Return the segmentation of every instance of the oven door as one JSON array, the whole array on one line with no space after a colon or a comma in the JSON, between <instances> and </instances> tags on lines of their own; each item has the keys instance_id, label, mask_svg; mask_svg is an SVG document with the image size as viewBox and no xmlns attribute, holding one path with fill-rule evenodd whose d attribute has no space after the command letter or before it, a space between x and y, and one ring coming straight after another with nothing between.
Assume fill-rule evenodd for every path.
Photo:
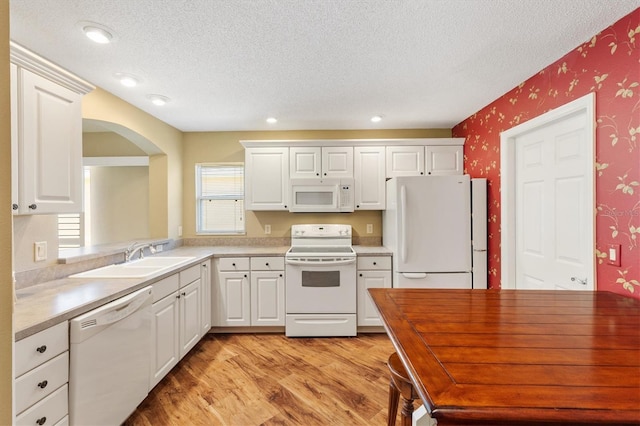
<instances>
[{"instance_id":1,"label":"oven door","mask_svg":"<svg viewBox=\"0 0 640 426\"><path fill-rule=\"evenodd\" d=\"M313 314L330 313L356 313L356 257L348 258L324 259L317 258L309 259L300 258L294 259L286 259L286 314L300 314L309 313Z\"/></svg>"}]
</instances>

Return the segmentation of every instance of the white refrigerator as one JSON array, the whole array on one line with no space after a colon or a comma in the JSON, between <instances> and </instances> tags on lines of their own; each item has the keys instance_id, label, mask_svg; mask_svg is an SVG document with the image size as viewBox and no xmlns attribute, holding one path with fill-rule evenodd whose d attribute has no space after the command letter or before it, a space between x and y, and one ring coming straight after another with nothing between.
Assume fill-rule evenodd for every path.
<instances>
[{"instance_id":1,"label":"white refrigerator","mask_svg":"<svg viewBox=\"0 0 640 426\"><path fill-rule=\"evenodd\" d=\"M383 245L393 251L393 287L406 288L487 288L487 230L486 179L472 179L467 175L448 176L423 176L390 178L386 184L387 205L383 215Z\"/></svg>"}]
</instances>

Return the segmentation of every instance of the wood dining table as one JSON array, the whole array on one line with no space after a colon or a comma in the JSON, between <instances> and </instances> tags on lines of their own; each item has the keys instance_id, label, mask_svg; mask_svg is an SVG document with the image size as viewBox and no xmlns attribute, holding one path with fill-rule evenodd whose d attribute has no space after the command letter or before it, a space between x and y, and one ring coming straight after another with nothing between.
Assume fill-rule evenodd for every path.
<instances>
[{"instance_id":1,"label":"wood dining table","mask_svg":"<svg viewBox=\"0 0 640 426\"><path fill-rule=\"evenodd\" d=\"M570 291L425 289L368 289L388 334L428 413L440 426L465 424L500 425L612 424L621 425L640 425L640 300L607 292Z\"/></svg>"}]
</instances>

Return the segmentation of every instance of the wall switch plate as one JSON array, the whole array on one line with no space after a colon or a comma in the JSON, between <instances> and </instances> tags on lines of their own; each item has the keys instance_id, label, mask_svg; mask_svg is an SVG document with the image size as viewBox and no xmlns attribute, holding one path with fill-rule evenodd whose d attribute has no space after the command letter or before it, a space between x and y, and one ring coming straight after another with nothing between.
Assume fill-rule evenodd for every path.
<instances>
[{"instance_id":1,"label":"wall switch plate","mask_svg":"<svg viewBox=\"0 0 640 426\"><path fill-rule=\"evenodd\" d=\"M266 224L264 227L264 233L267 234L271 234L271 226L270 224Z\"/></svg>"},{"instance_id":2,"label":"wall switch plate","mask_svg":"<svg viewBox=\"0 0 640 426\"><path fill-rule=\"evenodd\" d=\"M621 252L621 245L619 244L609 244L608 247L608 258L607 263L614 266L621 266L620 256Z\"/></svg>"},{"instance_id":3,"label":"wall switch plate","mask_svg":"<svg viewBox=\"0 0 640 426\"><path fill-rule=\"evenodd\" d=\"M43 261L47 260L47 244L46 240L41 242L35 242L34 245L34 261L38 262L39 261Z\"/></svg>"},{"instance_id":4,"label":"wall switch plate","mask_svg":"<svg viewBox=\"0 0 640 426\"><path fill-rule=\"evenodd\" d=\"M373 224L367 224L366 227L366 233L368 234L372 234L373 232Z\"/></svg>"}]
</instances>

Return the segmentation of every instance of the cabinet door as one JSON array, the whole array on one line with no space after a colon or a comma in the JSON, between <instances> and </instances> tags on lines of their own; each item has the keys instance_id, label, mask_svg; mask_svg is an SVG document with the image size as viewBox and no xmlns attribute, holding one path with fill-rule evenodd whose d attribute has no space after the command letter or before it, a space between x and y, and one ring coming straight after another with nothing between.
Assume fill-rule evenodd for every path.
<instances>
[{"instance_id":1,"label":"cabinet door","mask_svg":"<svg viewBox=\"0 0 640 426\"><path fill-rule=\"evenodd\" d=\"M356 210L385 210L385 147L354 147L354 163L355 207Z\"/></svg>"},{"instance_id":2,"label":"cabinet door","mask_svg":"<svg viewBox=\"0 0 640 426\"><path fill-rule=\"evenodd\" d=\"M353 177L353 147L322 147L322 159L321 163L322 175L324 177Z\"/></svg>"},{"instance_id":3,"label":"cabinet door","mask_svg":"<svg viewBox=\"0 0 640 426\"><path fill-rule=\"evenodd\" d=\"M289 186L289 147L274 147L272 148L246 148L245 153L245 210L287 210Z\"/></svg>"},{"instance_id":4,"label":"cabinet door","mask_svg":"<svg viewBox=\"0 0 640 426\"><path fill-rule=\"evenodd\" d=\"M210 331L212 321L212 315L211 308L212 304L211 283L211 259L201 263L202 307L202 319L201 323L203 336Z\"/></svg>"},{"instance_id":5,"label":"cabinet door","mask_svg":"<svg viewBox=\"0 0 640 426\"><path fill-rule=\"evenodd\" d=\"M181 359L200 339L201 335L201 306L202 302L201 285L201 279L197 280L179 290L180 294L180 355Z\"/></svg>"},{"instance_id":6,"label":"cabinet door","mask_svg":"<svg viewBox=\"0 0 640 426\"><path fill-rule=\"evenodd\" d=\"M386 178L405 176L417 176L424 175L425 169L425 146L386 146Z\"/></svg>"},{"instance_id":7,"label":"cabinet door","mask_svg":"<svg viewBox=\"0 0 640 426\"><path fill-rule=\"evenodd\" d=\"M284 305L285 301L284 286L284 271L251 271L251 326L281 326L285 325L285 312Z\"/></svg>"},{"instance_id":8,"label":"cabinet door","mask_svg":"<svg viewBox=\"0 0 640 426\"><path fill-rule=\"evenodd\" d=\"M14 214L19 213L19 203L18 186L19 176L18 172L19 160L18 131L18 70L16 64L10 64L10 75L11 121L11 191L11 195L12 211Z\"/></svg>"},{"instance_id":9,"label":"cabinet door","mask_svg":"<svg viewBox=\"0 0 640 426\"><path fill-rule=\"evenodd\" d=\"M463 175L463 146L435 146L426 146L426 166L428 175Z\"/></svg>"},{"instance_id":10,"label":"cabinet door","mask_svg":"<svg viewBox=\"0 0 640 426\"><path fill-rule=\"evenodd\" d=\"M19 121L19 143L20 147L19 166L19 208L22 213L74 213L82 211L82 156L81 95L26 70L20 68L19 73L20 88L19 107L21 114Z\"/></svg>"},{"instance_id":11,"label":"cabinet door","mask_svg":"<svg viewBox=\"0 0 640 426\"><path fill-rule=\"evenodd\" d=\"M359 271L357 278L358 299L357 306L357 318L358 326L381 326L382 324L375 306L372 301L367 289L372 288L391 288L391 273L389 270L385 271L376 270L378 271Z\"/></svg>"},{"instance_id":12,"label":"cabinet door","mask_svg":"<svg viewBox=\"0 0 640 426\"><path fill-rule=\"evenodd\" d=\"M250 315L250 286L248 272L219 272L216 287L216 295L215 316L217 319L215 326L223 327L232 326L251 326Z\"/></svg>"},{"instance_id":13,"label":"cabinet door","mask_svg":"<svg viewBox=\"0 0 640 426\"><path fill-rule=\"evenodd\" d=\"M319 178L321 174L321 147L292 147L289 149L290 161L290 168L289 175L290 179L305 178Z\"/></svg>"},{"instance_id":14,"label":"cabinet door","mask_svg":"<svg viewBox=\"0 0 640 426\"><path fill-rule=\"evenodd\" d=\"M152 362L150 374L150 390L176 365L180 358L180 351L179 324L180 320L179 311L179 292L174 292L152 305L153 318L152 323Z\"/></svg>"}]
</instances>

